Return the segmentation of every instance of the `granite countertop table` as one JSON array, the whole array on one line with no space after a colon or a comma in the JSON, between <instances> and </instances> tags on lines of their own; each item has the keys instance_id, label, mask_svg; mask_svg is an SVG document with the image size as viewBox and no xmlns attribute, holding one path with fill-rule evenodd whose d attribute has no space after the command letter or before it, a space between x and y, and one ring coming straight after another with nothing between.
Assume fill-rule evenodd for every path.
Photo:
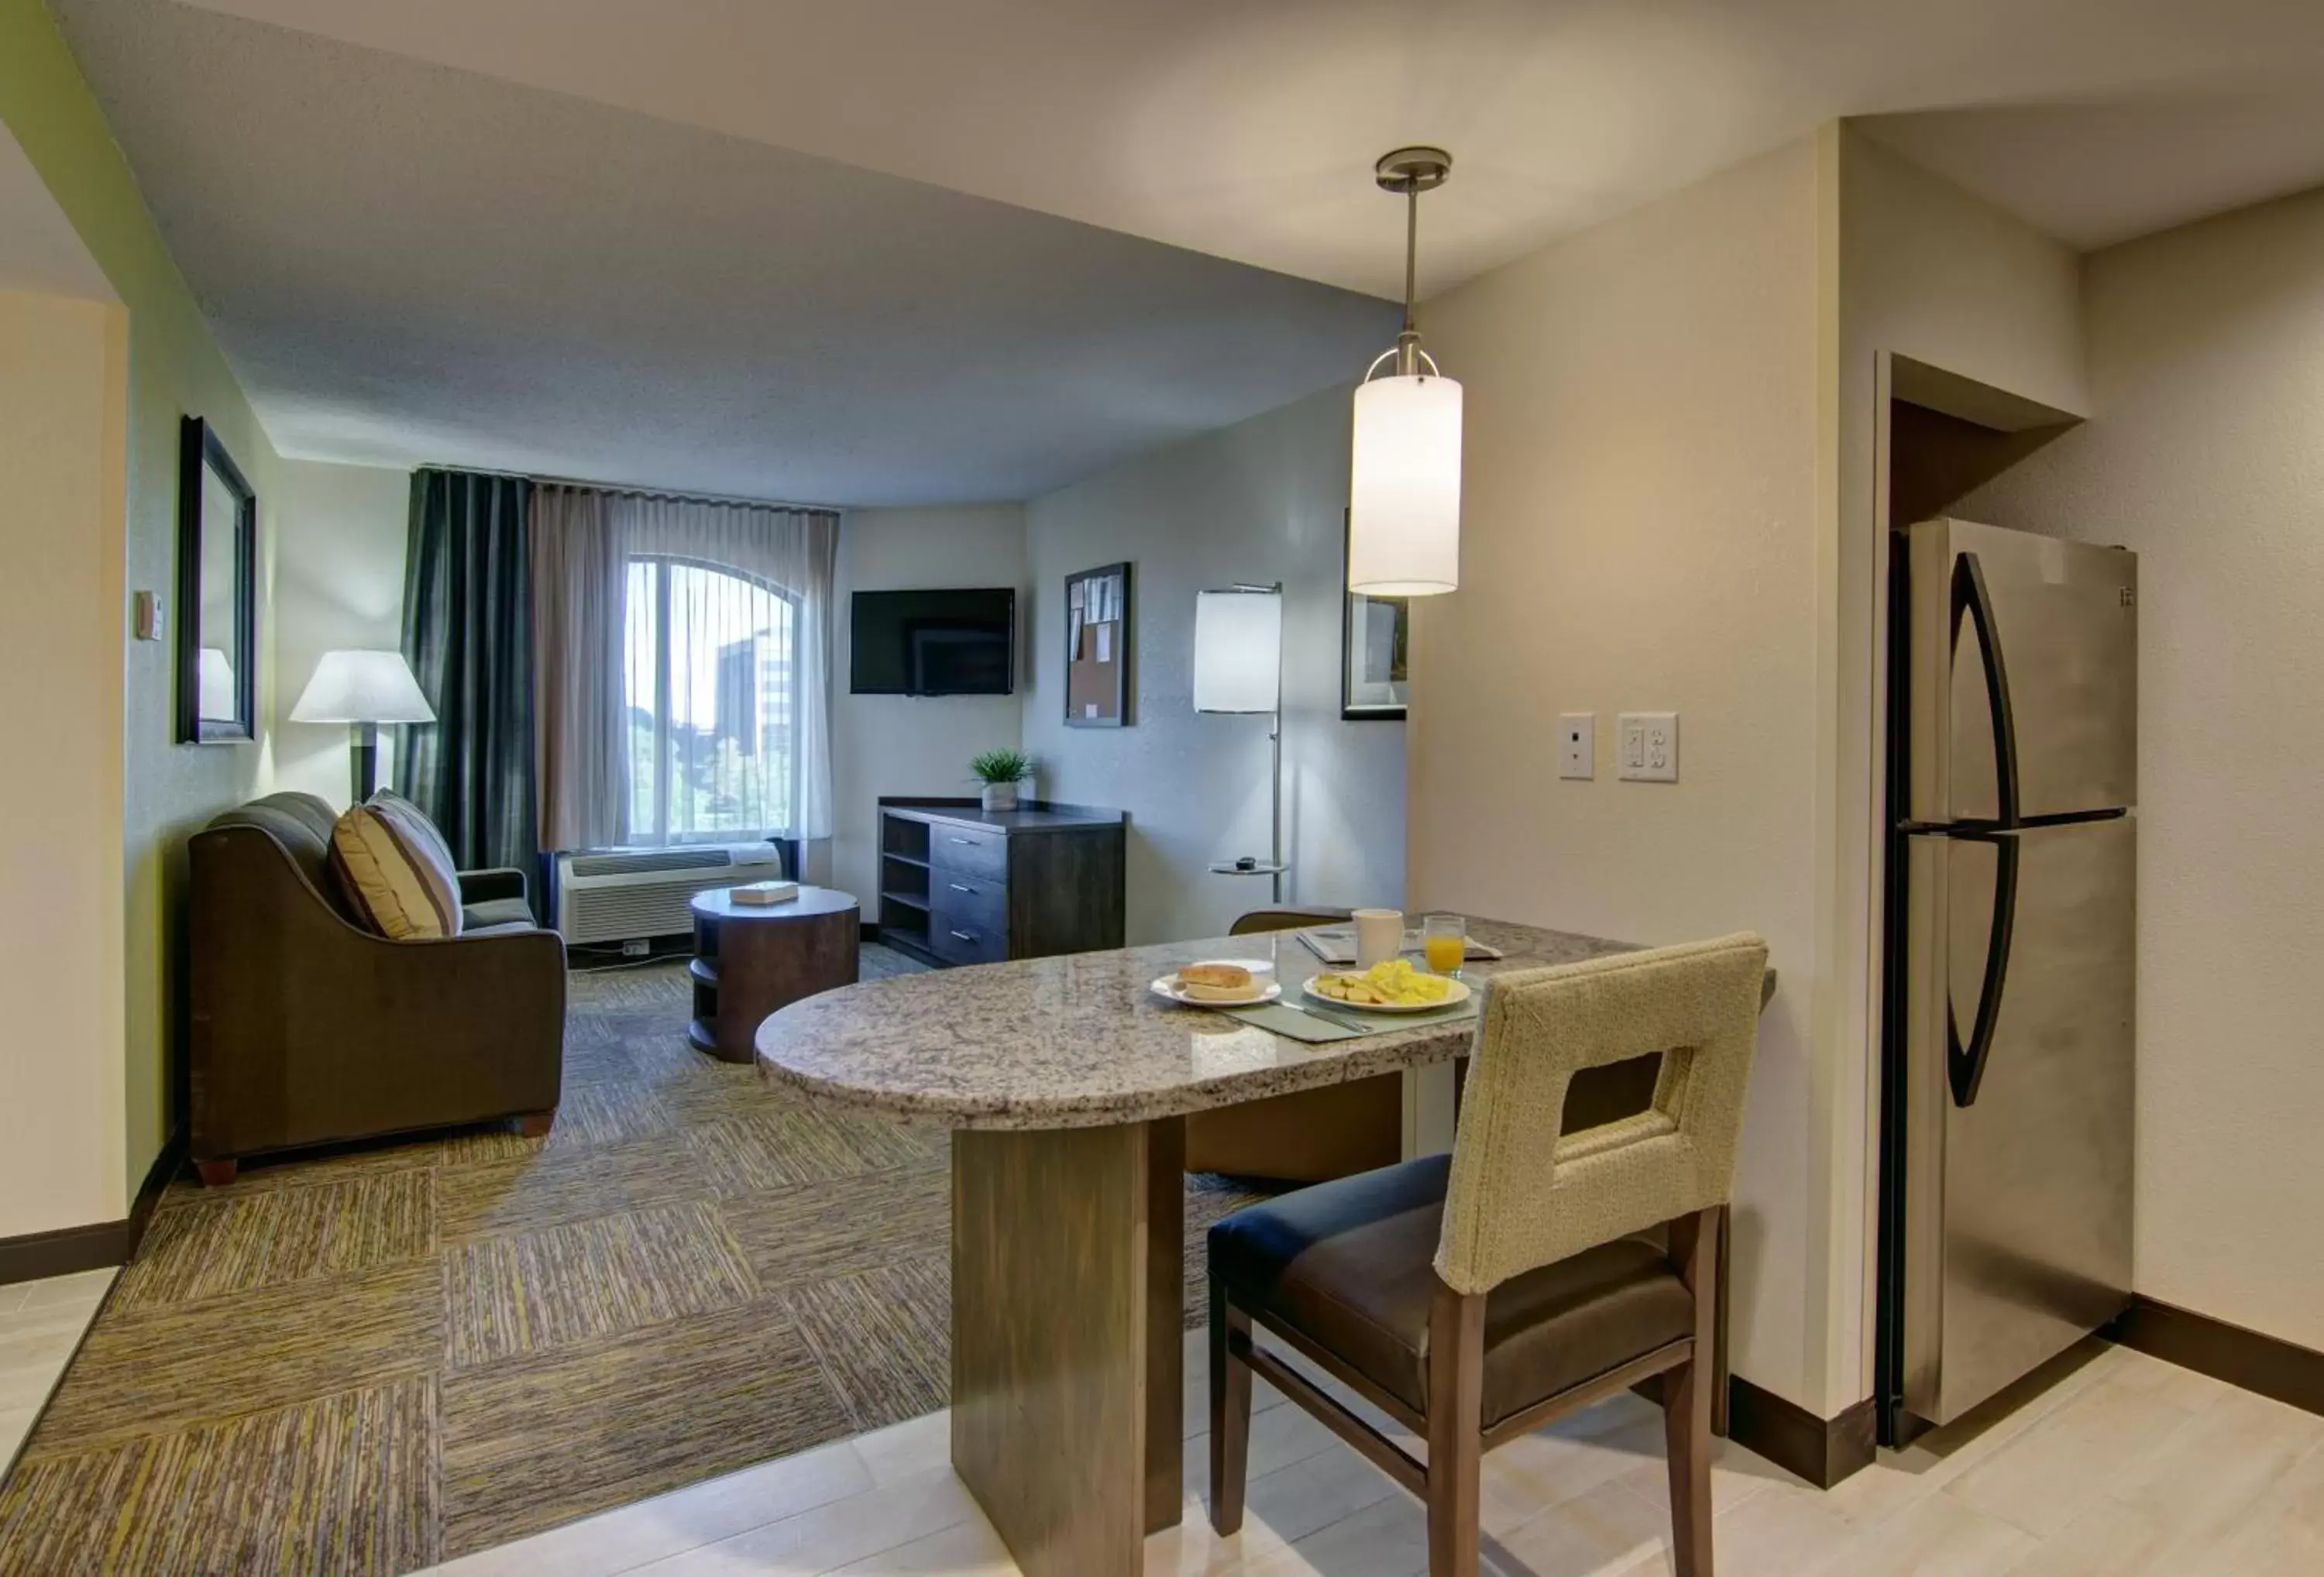
<instances>
[{"instance_id":1,"label":"granite countertop table","mask_svg":"<svg viewBox=\"0 0 2324 1577\"><path fill-rule=\"evenodd\" d=\"M1443 1023L1317 1045L1296 1041L1204 1010L1173 1006L1149 992L1151 981L1196 959L1276 957L1286 994L1323 966L1292 932L1166 944L931 973L867 982L821 994L782 1009L761 1024L756 1041L761 1071L821 1103L930 1125L982 1130L1060 1130L1148 1121L1360 1078L1460 1055L1471 1042L1474 1020ZM1502 961L1470 963L1463 974L1474 985L1496 973L1634 950L1632 945L1502 922L1471 920L1471 936L1504 951Z\"/></svg>"}]
</instances>

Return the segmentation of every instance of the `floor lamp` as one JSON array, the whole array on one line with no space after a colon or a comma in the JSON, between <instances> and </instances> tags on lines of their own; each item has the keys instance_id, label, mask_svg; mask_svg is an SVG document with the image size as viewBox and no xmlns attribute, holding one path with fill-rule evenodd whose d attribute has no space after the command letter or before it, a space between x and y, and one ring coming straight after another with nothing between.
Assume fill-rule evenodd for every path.
<instances>
[{"instance_id":1,"label":"floor lamp","mask_svg":"<svg viewBox=\"0 0 2324 1577\"><path fill-rule=\"evenodd\" d=\"M366 801L376 788L377 735L380 724L434 723L437 719L401 652L393 650L337 650L325 652L290 717L297 723L343 723L350 725L351 779L355 805Z\"/></svg>"},{"instance_id":2,"label":"floor lamp","mask_svg":"<svg viewBox=\"0 0 2324 1577\"><path fill-rule=\"evenodd\" d=\"M1198 713L1268 715L1272 756L1270 854L1266 862L1249 857L1211 863L1213 873L1269 876L1274 903L1283 902L1283 879L1287 868L1284 857L1282 819L1282 723L1281 702L1283 587L1280 582L1268 586L1238 585L1229 589L1198 592L1194 633L1194 705Z\"/></svg>"}]
</instances>

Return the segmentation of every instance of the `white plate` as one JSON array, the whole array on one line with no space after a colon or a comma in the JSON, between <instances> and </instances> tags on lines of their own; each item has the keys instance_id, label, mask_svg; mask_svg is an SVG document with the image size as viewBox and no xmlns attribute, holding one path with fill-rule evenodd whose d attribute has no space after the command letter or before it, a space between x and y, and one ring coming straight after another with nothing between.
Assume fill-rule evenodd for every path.
<instances>
[{"instance_id":1,"label":"white plate","mask_svg":"<svg viewBox=\"0 0 2324 1577\"><path fill-rule=\"evenodd\" d=\"M1226 1001L1199 999L1183 994L1177 986L1176 973L1158 977L1150 982L1150 988L1155 994L1179 1005L1204 1008L1228 1008L1255 1005L1280 998L1283 989L1277 981L1260 975L1254 971L1254 982L1262 988L1247 999Z\"/></svg>"},{"instance_id":2,"label":"white plate","mask_svg":"<svg viewBox=\"0 0 2324 1577\"><path fill-rule=\"evenodd\" d=\"M1413 1004L1368 1004L1351 1001L1327 995L1315 989L1315 981L1323 977L1319 975L1309 978L1303 985L1303 991L1308 997L1331 1007L1361 1012L1387 1014L1411 1014L1434 1011L1456 1006L1469 1000L1471 993L1467 982L1457 979L1448 979L1449 991L1441 1001Z\"/></svg>"}]
</instances>

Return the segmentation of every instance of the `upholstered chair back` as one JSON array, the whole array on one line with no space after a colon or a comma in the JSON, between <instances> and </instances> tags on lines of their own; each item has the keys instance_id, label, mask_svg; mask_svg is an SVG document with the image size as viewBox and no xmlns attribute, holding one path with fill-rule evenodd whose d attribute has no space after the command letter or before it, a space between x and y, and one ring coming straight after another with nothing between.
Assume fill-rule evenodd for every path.
<instances>
[{"instance_id":1,"label":"upholstered chair back","mask_svg":"<svg viewBox=\"0 0 2324 1577\"><path fill-rule=\"evenodd\" d=\"M1489 981L1468 1071L1434 1268L1449 1287L1480 1294L1509 1277L1725 1201L1730 1185L1768 951L1760 936L1747 935L1504 974ZM1657 1053L1663 1057L1652 1106L1632 1117L1560 1136L1568 1087L1578 1071Z\"/></svg>"},{"instance_id":2,"label":"upholstered chair back","mask_svg":"<svg viewBox=\"0 0 2324 1577\"><path fill-rule=\"evenodd\" d=\"M337 815L325 801L310 794L281 790L219 813L207 825L206 832L241 826L253 827L266 833L320 899L345 918L355 918L337 880L329 868L331 840Z\"/></svg>"}]
</instances>

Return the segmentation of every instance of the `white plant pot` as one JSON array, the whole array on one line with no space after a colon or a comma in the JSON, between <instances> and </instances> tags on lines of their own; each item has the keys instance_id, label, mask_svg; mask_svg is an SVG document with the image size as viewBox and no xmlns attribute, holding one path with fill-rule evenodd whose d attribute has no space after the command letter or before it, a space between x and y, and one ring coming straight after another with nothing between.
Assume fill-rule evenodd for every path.
<instances>
[{"instance_id":1,"label":"white plant pot","mask_svg":"<svg viewBox=\"0 0 2324 1577\"><path fill-rule=\"evenodd\" d=\"M982 808L988 812L1011 811L1019 807L1019 786L1015 783L986 783L982 789Z\"/></svg>"}]
</instances>

